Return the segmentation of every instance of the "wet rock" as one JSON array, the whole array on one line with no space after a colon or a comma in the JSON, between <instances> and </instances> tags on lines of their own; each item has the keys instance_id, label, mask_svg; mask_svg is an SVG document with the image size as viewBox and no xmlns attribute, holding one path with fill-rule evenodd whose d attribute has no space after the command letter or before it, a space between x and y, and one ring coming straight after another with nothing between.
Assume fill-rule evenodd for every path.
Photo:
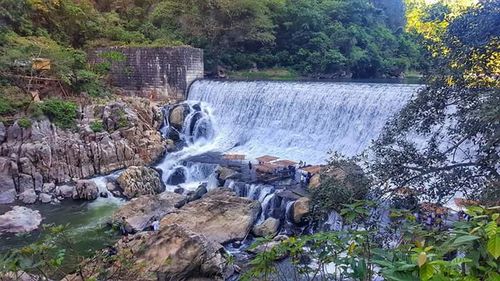
<instances>
[{"instance_id":1,"label":"wet rock","mask_svg":"<svg viewBox=\"0 0 500 281\"><path fill-rule=\"evenodd\" d=\"M237 179L241 177L241 173L238 172L232 169L225 167L219 166L216 170L215 172L217 176L217 179L221 181L223 183L222 184L228 179Z\"/></svg>"},{"instance_id":2,"label":"wet rock","mask_svg":"<svg viewBox=\"0 0 500 281\"><path fill-rule=\"evenodd\" d=\"M50 203L52 200L52 196L48 194L44 193L40 193L39 196L40 201L43 203Z\"/></svg>"},{"instance_id":3,"label":"wet rock","mask_svg":"<svg viewBox=\"0 0 500 281\"><path fill-rule=\"evenodd\" d=\"M288 236L284 235L279 235L275 237L271 241L261 244L258 246L254 248L250 248L246 250L248 252L254 254L262 253L271 250L278 245L289 238ZM286 257L288 253L284 253L280 256L279 256L277 260L278 260L282 259Z\"/></svg>"},{"instance_id":4,"label":"wet rock","mask_svg":"<svg viewBox=\"0 0 500 281\"><path fill-rule=\"evenodd\" d=\"M37 229L41 222L42 218L39 211L33 210L25 207L17 206L13 206L12 210L0 216L0 233L18 233L29 232Z\"/></svg>"},{"instance_id":5,"label":"wet rock","mask_svg":"<svg viewBox=\"0 0 500 281\"><path fill-rule=\"evenodd\" d=\"M261 210L260 202L236 196L233 192L227 189L218 188L209 192L200 199L189 203L184 206L176 212L166 215L161 221L161 227L165 227L174 224L178 224L190 230L204 235L210 240L222 243L244 239L247 235Z\"/></svg>"},{"instance_id":6,"label":"wet rock","mask_svg":"<svg viewBox=\"0 0 500 281\"><path fill-rule=\"evenodd\" d=\"M183 194L185 191L185 189L179 186L180 187L176 187L174 190L174 193L181 194Z\"/></svg>"},{"instance_id":7,"label":"wet rock","mask_svg":"<svg viewBox=\"0 0 500 281\"><path fill-rule=\"evenodd\" d=\"M201 198L202 198L202 196L208 192L207 188L207 184L205 183L201 185L194 191L194 192L189 195L187 201L189 202L197 200Z\"/></svg>"},{"instance_id":8,"label":"wet rock","mask_svg":"<svg viewBox=\"0 0 500 281\"><path fill-rule=\"evenodd\" d=\"M91 180L80 180L76 182L76 187L73 192L72 197L73 199L94 200L98 197L99 191L97 186L95 182Z\"/></svg>"},{"instance_id":9,"label":"wet rock","mask_svg":"<svg viewBox=\"0 0 500 281\"><path fill-rule=\"evenodd\" d=\"M112 182L107 182L106 185L107 190L111 192L112 192L118 189L118 187Z\"/></svg>"},{"instance_id":10,"label":"wet rock","mask_svg":"<svg viewBox=\"0 0 500 281\"><path fill-rule=\"evenodd\" d=\"M123 191L124 196L129 198L133 198L141 195L152 194L157 194L163 192L165 189L161 181L159 173L155 170L151 168L143 166L133 166L126 169L117 179L118 184L119 184Z\"/></svg>"},{"instance_id":11,"label":"wet rock","mask_svg":"<svg viewBox=\"0 0 500 281\"><path fill-rule=\"evenodd\" d=\"M280 224L280 220L270 217L260 224L254 226L252 230L252 232L255 236L260 237L264 237L275 236L277 233L279 229Z\"/></svg>"},{"instance_id":12,"label":"wet rock","mask_svg":"<svg viewBox=\"0 0 500 281\"><path fill-rule=\"evenodd\" d=\"M23 192L19 194L18 199L24 203L27 204L32 204L36 202L38 196L37 195L34 189L28 189Z\"/></svg>"},{"instance_id":13,"label":"wet rock","mask_svg":"<svg viewBox=\"0 0 500 281\"><path fill-rule=\"evenodd\" d=\"M14 179L17 175L17 167L16 163L5 157L0 157L0 204L5 204L14 202L16 194L15 183Z\"/></svg>"},{"instance_id":14,"label":"wet rock","mask_svg":"<svg viewBox=\"0 0 500 281\"><path fill-rule=\"evenodd\" d=\"M310 203L310 199L307 197L301 197L294 202L292 210L292 214L293 222L299 224L297 223L301 223L303 218L308 214L309 214Z\"/></svg>"},{"instance_id":15,"label":"wet rock","mask_svg":"<svg viewBox=\"0 0 500 281\"><path fill-rule=\"evenodd\" d=\"M121 225L123 222L122 218L125 218L126 228L128 232L136 232L141 231L150 225L153 220L153 218L160 219L166 215L176 210L175 205L180 201L184 200L184 196L170 192L165 192L160 195L143 195L133 199L122 206L112 215L111 223Z\"/></svg>"},{"instance_id":16,"label":"wet rock","mask_svg":"<svg viewBox=\"0 0 500 281\"><path fill-rule=\"evenodd\" d=\"M178 130L181 130L183 126L185 118L189 112L189 108L184 104L180 104L175 106L170 110L169 115L169 124L173 127Z\"/></svg>"},{"instance_id":17,"label":"wet rock","mask_svg":"<svg viewBox=\"0 0 500 281\"><path fill-rule=\"evenodd\" d=\"M75 188L75 186L66 185L56 186L55 192L56 196L61 197L61 199L67 198L71 198L76 191Z\"/></svg>"}]
</instances>

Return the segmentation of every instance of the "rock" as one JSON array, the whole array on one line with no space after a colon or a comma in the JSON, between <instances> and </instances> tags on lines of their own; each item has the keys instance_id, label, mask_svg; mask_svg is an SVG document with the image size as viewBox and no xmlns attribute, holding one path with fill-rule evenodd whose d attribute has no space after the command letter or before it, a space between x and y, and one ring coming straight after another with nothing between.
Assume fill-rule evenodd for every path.
<instances>
[{"instance_id":1,"label":"rock","mask_svg":"<svg viewBox=\"0 0 500 281\"><path fill-rule=\"evenodd\" d=\"M183 126L185 117L186 117L189 111L189 108L184 104L180 104L175 106L170 110L169 115L169 123L170 125L178 130L181 130Z\"/></svg>"},{"instance_id":2,"label":"rock","mask_svg":"<svg viewBox=\"0 0 500 281\"><path fill-rule=\"evenodd\" d=\"M76 190L75 186L65 185L61 185L63 186L57 186L55 190L56 197L57 196L62 198L60 199L66 198L70 198L72 197L74 192L76 192Z\"/></svg>"},{"instance_id":3,"label":"rock","mask_svg":"<svg viewBox=\"0 0 500 281\"><path fill-rule=\"evenodd\" d=\"M159 173L155 170L151 168L143 166L133 166L126 169L117 179L118 183L122 189L125 196L129 198L133 198L141 195L152 194L162 193L165 189L161 181Z\"/></svg>"},{"instance_id":4,"label":"rock","mask_svg":"<svg viewBox=\"0 0 500 281\"><path fill-rule=\"evenodd\" d=\"M20 194L19 193L18 199L24 203L27 204L32 204L36 202L37 198L37 194L36 194L34 189L26 189L25 191Z\"/></svg>"},{"instance_id":5,"label":"rock","mask_svg":"<svg viewBox=\"0 0 500 281\"><path fill-rule=\"evenodd\" d=\"M278 245L283 241L284 241L290 238L289 237L285 235L279 235L275 237L274 236L273 240L262 244L254 248L248 249L246 251L253 254L263 253L264 252L269 251L273 248ZM284 253L280 256L279 256L277 260L284 259L287 255L287 253Z\"/></svg>"},{"instance_id":6,"label":"rock","mask_svg":"<svg viewBox=\"0 0 500 281\"><path fill-rule=\"evenodd\" d=\"M16 163L8 158L4 157L0 157L0 204L5 204L14 203L16 195L15 183L14 179L17 175L17 167Z\"/></svg>"},{"instance_id":7,"label":"rock","mask_svg":"<svg viewBox=\"0 0 500 281\"><path fill-rule=\"evenodd\" d=\"M236 196L233 192L227 189L218 188L209 192L200 199L189 203L184 206L176 212L167 215L161 220L160 227L166 227L173 224L178 224L190 230L204 235L210 240L220 243L224 243L236 240L241 240L246 237L261 210L260 202Z\"/></svg>"},{"instance_id":8,"label":"rock","mask_svg":"<svg viewBox=\"0 0 500 281\"><path fill-rule=\"evenodd\" d=\"M133 262L137 264L142 264L146 275L155 276L154 280L164 280L179 281L189 279L190 277L203 278L208 278L211 280L225 280L231 272L225 259L222 254L223 249L221 245L208 240L202 235L193 232L178 225L174 224L162 228L157 232L143 232L136 235L127 242L119 242L117 247L119 252L125 249L130 249L134 253ZM138 280L151 280L151 278L140 277Z\"/></svg>"},{"instance_id":9,"label":"rock","mask_svg":"<svg viewBox=\"0 0 500 281\"><path fill-rule=\"evenodd\" d=\"M46 193L50 193L54 192L56 187L54 183L45 183L42 188L42 192Z\"/></svg>"},{"instance_id":10,"label":"rock","mask_svg":"<svg viewBox=\"0 0 500 281\"><path fill-rule=\"evenodd\" d=\"M255 225L252 230L253 234L258 237L264 237L275 236L277 233L279 229L280 224L280 220L270 217L265 220L265 221L258 225Z\"/></svg>"},{"instance_id":11,"label":"rock","mask_svg":"<svg viewBox=\"0 0 500 281\"><path fill-rule=\"evenodd\" d=\"M174 189L174 193L181 194L183 194L185 191L185 189L179 186Z\"/></svg>"},{"instance_id":12,"label":"rock","mask_svg":"<svg viewBox=\"0 0 500 281\"><path fill-rule=\"evenodd\" d=\"M216 170L215 172L217 176L217 179L221 181L222 181L223 184L227 179L236 179L240 177L241 177L241 173L238 172L232 169L225 167L219 166Z\"/></svg>"},{"instance_id":13,"label":"rock","mask_svg":"<svg viewBox=\"0 0 500 281\"><path fill-rule=\"evenodd\" d=\"M170 192L165 192L160 195L143 195L133 199L122 206L114 213L111 220L113 224L122 224L122 218L125 218L126 226L127 231L132 233L140 231L148 227L154 217L159 220L169 213L170 213L176 210L175 205L180 201L184 200L184 196Z\"/></svg>"},{"instance_id":14,"label":"rock","mask_svg":"<svg viewBox=\"0 0 500 281\"><path fill-rule=\"evenodd\" d=\"M310 181L308 187L310 189L312 189L317 188L320 184L320 174L314 174L310 179Z\"/></svg>"},{"instance_id":15,"label":"rock","mask_svg":"<svg viewBox=\"0 0 500 281\"><path fill-rule=\"evenodd\" d=\"M5 125L1 122L0 123L0 144L5 140L6 136L6 129Z\"/></svg>"},{"instance_id":16,"label":"rock","mask_svg":"<svg viewBox=\"0 0 500 281\"><path fill-rule=\"evenodd\" d=\"M19 271L15 272L12 272L0 273L0 280L5 281L38 281L45 280L42 277L24 272L25 271Z\"/></svg>"},{"instance_id":17,"label":"rock","mask_svg":"<svg viewBox=\"0 0 500 281\"><path fill-rule=\"evenodd\" d=\"M299 224L297 223L301 223L305 215L309 214L310 203L310 199L307 197L301 197L294 202L292 210L292 214L293 222Z\"/></svg>"},{"instance_id":18,"label":"rock","mask_svg":"<svg viewBox=\"0 0 500 281\"><path fill-rule=\"evenodd\" d=\"M52 196L48 194L44 193L40 193L42 194L39 194L39 198L42 203L50 203L52 200Z\"/></svg>"},{"instance_id":19,"label":"rock","mask_svg":"<svg viewBox=\"0 0 500 281\"><path fill-rule=\"evenodd\" d=\"M190 194L187 200L189 202L194 201L199 199L205 194L208 192L207 188L207 184L205 183L201 185L196 189L196 191Z\"/></svg>"},{"instance_id":20,"label":"rock","mask_svg":"<svg viewBox=\"0 0 500 281\"><path fill-rule=\"evenodd\" d=\"M107 182L106 185L107 190L111 192L112 192L118 189L118 187L112 182Z\"/></svg>"},{"instance_id":21,"label":"rock","mask_svg":"<svg viewBox=\"0 0 500 281\"><path fill-rule=\"evenodd\" d=\"M33 210L25 207L17 206L13 206L12 210L0 216L0 233L18 233L29 232L37 229L41 222L42 218L39 211Z\"/></svg>"},{"instance_id":22,"label":"rock","mask_svg":"<svg viewBox=\"0 0 500 281\"><path fill-rule=\"evenodd\" d=\"M176 146L174 140L170 139L167 139L166 142L166 147L167 151L174 151L176 150Z\"/></svg>"},{"instance_id":23,"label":"rock","mask_svg":"<svg viewBox=\"0 0 500 281\"><path fill-rule=\"evenodd\" d=\"M73 192L72 197L73 199L94 200L98 197L99 191L97 186L95 182L91 180L80 180L76 182L76 187Z\"/></svg>"},{"instance_id":24,"label":"rock","mask_svg":"<svg viewBox=\"0 0 500 281\"><path fill-rule=\"evenodd\" d=\"M66 130L59 128L46 119L33 121L30 129L22 129L16 124L7 127L4 123L0 124L0 198L4 201L11 201L12 189L20 193L27 189L35 188L36 191L55 195L55 190L50 191L44 188L44 183L63 183L106 173L131 166L147 165L155 161L164 154L166 143L157 129L160 123L161 117L154 105L150 104L139 98L129 98L123 97L120 102L112 101L104 105L83 105L79 115L77 130ZM94 120L103 120L107 131L96 133L89 131L89 124Z\"/></svg>"}]
</instances>

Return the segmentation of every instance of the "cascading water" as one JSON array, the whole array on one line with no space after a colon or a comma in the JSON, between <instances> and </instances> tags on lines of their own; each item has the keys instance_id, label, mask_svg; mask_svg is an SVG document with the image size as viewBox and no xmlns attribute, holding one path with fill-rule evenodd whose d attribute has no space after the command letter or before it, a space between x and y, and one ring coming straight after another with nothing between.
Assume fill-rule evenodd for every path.
<instances>
[{"instance_id":1,"label":"cascading water","mask_svg":"<svg viewBox=\"0 0 500 281\"><path fill-rule=\"evenodd\" d=\"M399 111L421 86L417 85L397 84L340 83L296 82L227 82L202 80L192 84L188 97L190 103L197 102L209 108L212 126L215 132L212 146L218 150L246 154L250 159L268 154L298 161L302 160L308 163L324 163L327 158L327 152L331 150L339 152L347 156L353 156L363 151L377 137L387 120L394 114Z\"/></svg>"},{"instance_id":2,"label":"cascading water","mask_svg":"<svg viewBox=\"0 0 500 281\"><path fill-rule=\"evenodd\" d=\"M168 154L158 166L163 172L163 179L167 186L167 190L172 190L179 186L192 191L203 182L210 182L208 189L218 185L213 173L218 165L192 160L196 156L211 153L237 153L246 155L247 160L268 154L296 161L302 160L310 164L322 164L326 162L329 151L336 151L348 156L353 156L365 150L373 139L377 138L387 120L402 108L412 96L422 86L401 84L337 83L300 82L234 82L201 80L192 84L187 101L183 104L185 112L181 129L168 123L170 106L165 111L166 120L161 132L166 136L175 134L183 145L181 150ZM275 194L275 190L282 187L260 184L249 184L226 181L226 186L232 189L240 196L260 201L263 210L257 222L261 222L272 215L288 221L293 201L281 199ZM336 229L340 226L338 218L332 215L327 222L330 229Z\"/></svg>"}]
</instances>

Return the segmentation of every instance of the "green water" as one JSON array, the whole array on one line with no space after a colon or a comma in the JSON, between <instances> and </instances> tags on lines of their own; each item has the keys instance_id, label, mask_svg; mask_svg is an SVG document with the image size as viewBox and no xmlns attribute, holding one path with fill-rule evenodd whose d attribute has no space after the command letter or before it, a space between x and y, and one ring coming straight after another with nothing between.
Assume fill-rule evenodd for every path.
<instances>
[{"instance_id":1,"label":"green water","mask_svg":"<svg viewBox=\"0 0 500 281\"><path fill-rule=\"evenodd\" d=\"M97 250L114 243L118 238L117 231L108 226L107 222L112 214L124 201L116 198L100 198L92 202L82 201L65 200L58 205L44 204L39 204L27 206L32 209L39 210L43 219L41 224L66 225L66 233L71 240L73 249L80 255L85 256L89 256ZM4 234L0 236L0 253L4 253L12 249L19 248L30 244L44 237L44 235L50 235L41 227L37 230L30 233L15 235L8 235ZM4 205L0 211L0 214L6 212L10 207Z\"/></svg>"}]
</instances>

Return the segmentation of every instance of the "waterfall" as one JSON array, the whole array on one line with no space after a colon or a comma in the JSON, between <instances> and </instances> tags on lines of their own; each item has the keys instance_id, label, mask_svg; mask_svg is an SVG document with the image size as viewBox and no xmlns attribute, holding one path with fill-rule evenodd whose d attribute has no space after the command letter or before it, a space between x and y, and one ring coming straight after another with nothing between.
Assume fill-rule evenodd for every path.
<instances>
[{"instance_id":1,"label":"waterfall","mask_svg":"<svg viewBox=\"0 0 500 281\"><path fill-rule=\"evenodd\" d=\"M356 155L368 147L371 141L377 137L388 119L400 110L404 105L421 86L417 85L398 84L344 83L295 82L273 82L265 81L243 82L228 82L201 80L192 84L188 97L189 103L199 102L204 107L209 109L214 134L212 142L214 148L223 151L246 154L250 159L268 154L294 160L302 160L308 163L324 163L330 150L337 151L347 156Z\"/></svg>"}]
</instances>

